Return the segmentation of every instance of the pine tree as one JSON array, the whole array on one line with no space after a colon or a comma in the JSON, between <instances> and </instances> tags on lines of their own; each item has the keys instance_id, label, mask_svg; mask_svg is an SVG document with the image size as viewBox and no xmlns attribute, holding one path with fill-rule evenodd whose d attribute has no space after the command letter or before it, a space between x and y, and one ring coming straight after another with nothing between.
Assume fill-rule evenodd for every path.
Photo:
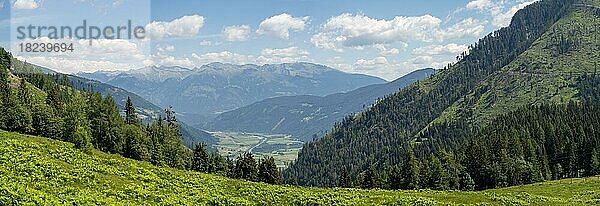
<instances>
[{"instance_id":1,"label":"pine tree","mask_svg":"<svg viewBox=\"0 0 600 206\"><path fill-rule=\"evenodd\" d=\"M226 176L230 178L237 178L236 175L236 168L235 161L227 157L226 161L227 167Z\"/></svg>"},{"instance_id":2,"label":"pine tree","mask_svg":"<svg viewBox=\"0 0 600 206\"><path fill-rule=\"evenodd\" d=\"M90 132L90 127L89 122L86 115L87 107L86 102L82 95L75 91L71 100L66 108L65 119L65 130L63 140L74 143L76 147L84 150L88 149L91 141Z\"/></svg>"},{"instance_id":3,"label":"pine tree","mask_svg":"<svg viewBox=\"0 0 600 206\"><path fill-rule=\"evenodd\" d=\"M139 160L146 161L150 159L150 152L148 148L149 142L142 128L136 125L124 125L122 129L123 137L125 141L123 148L123 156L129 158Z\"/></svg>"},{"instance_id":4,"label":"pine tree","mask_svg":"<svg viewBox=\"0 0 600 206\"><path fill-rule=\"evenodd\" d=\"M256 181L257 177L257 164L255 160L253 155L250 153L245 153L241 155L237 158L236 165L236 178L239 178L251 181Z\"/></svg>"},{"instance_id":5,"label":"pine tree","mask_svg":"<svg viewBox=\"0 0 600 206\"><path fill-rule=\"evenodd\" d=\"M459 189L466 191L473 191L475 188L475 183L473 179L471 177L469 173L463 170L460 174L460 182L461 188Z\"/></svg>"},{"instance_id":6,"label":"pine tree","mask_svg":"<svg viewBox=\"0 0 600 206\"><path fill-rule=\"evenodd\" d=\"M8 80L9 74L8 70L4 65L0 65L0 107L1 105L0 112L0 129L7 129L6 123L8 118L7 113L8 115L8 110L10 94L9 79ZM4 52L3 48L0 52Z\"/></svg>"},{"instance_id":7,"label":"pine tree","mask_svg":"<svg viewBox=\"0 0 600 206\"><path fill-rule=\"evenodd\" d=\"M273 184L280 184L281 182L281 175L279 171L275 162L275 158L267 156L260 162L258 169L258 173L259 181L266 183Z\"/></svg>"},{"instance_id":8,"label":"pine tree","mask_svg":"<svg viewBox=\"0 0 600 206\"><path fill-rule=\"evenodd\" d=\"M106 96L102 101L102 111L105 124L106 123L105 127L106 131L105 135L103 138L103 144L107 152L117 154L122 153L122 150L124 142L120 129L124 123L123 119L120 114L118 107L111 96Z\"/></svg>"},{"instance_id":9,"label":"pine tree","mask_svg":"<svg viewBox=\"0 0 600 206\"><path fill-rule=\"evenodd\" d=\"M18 91L19 99L20 103L25 106L28 107L32 106L31 105L31 95L27 86L27 84L24 78L21 78Z\"/></svg>"},{"instance_id":10,"label":"pine tree","mask_svg":"<svg viewBox=\"0 0 600 206\"><path fill-rule=\"evenodd\" d=\"M198 143L195 147L194 149L192 163L192 170L194 170L200 172L208 172L209 164L209 155L205 144L201 143Z\"/></svg>"},{"instance_id":11,"label":"pine tree","mask_svg":"<svg viewBox=\"0 0 600 206\"><path fill-rule=\"evenodd\" d=\"M91 141L90 137L89 130L83 126L77 126L74 133L73 134L73 140L72 140L76 148L86 151L87 151L92 148L91 147Z\"/></svg>"},{"instance_id":12,"label":"pine tree","mask_svg":"<svg viewBox=\"0 0 600 206\"><path fill-rule=\"evenodd\" d=\"M438 190L445 190L449 188L448 176L447 171L445 171L439 159L434 155L432 155L429 160L431 173L430 174L429 184L431 188L431 189Z\"/></svg>"},{"instance_id":13,"label":"pine tree","mask_svg":"<svg viewBox=\"0 0 600 206\"><path fill-rule=\"evenodd\" d=\"M595 148L594 148L591 154L591 175L600 175L600 156Z\"/></svg>"},{"instance_id":14,"label":"pine tree","mask_svg":"<svg viewBox=\"0 0 600 206\"><path fill-rule=\"evenodd\" d=\"M361 186L362 188L369 189L375 188L379 187L379 177L376 171L374 166L370 166L364 173L362 177Z\"/></svg>"},{"instance_id":15,"label":"pine tree","mask_svg":"<svg viewBox=\"0 0 600 206\"><path fill-rule=\"evenodd\" d=\"M7 100L8 105L4 105L4 116L3 120L5 128L7 130L21 133L28 134L33 132L32 123L32 118L30 110L28 109L17 101L17 97L12 93L9 97L8 102Z\"/></svg>"},{"instance_id":16,"label":"pine tree","mask_svg":"<svg viewBox=\"0 0 600 206\"><path fill-rule=\"evenodd\" d=\"M403 187L403 179L401 169L396 165L391 167L390 168L388 172L388 184L390 188L390 189L395 190L402 189Z\"/></svg>"},{"instance_id":17,"label":"pine tree","mask_svg":"<svg viewBox=\"0 0 600 206\"><path fill-rule=\"evenodd\" d=\"M45 137L50 138L54 138L52 135L51 129L53 125L51 120L54 116L53 111L50 107L45 104L34 104L31 109L32 111L32 122L33 134L36 135Z\"/></svg>"},{"instance_id":18,"label":"pine tree","mask_svg":"<svg viewBox=\"0 0 600 206\"><path fill-rule=\"evenodd\" d=\"M348 170L347 169L343 169L341 172L339 179L338 186L338 187L343 188L351 188L352 186Z\"/></svg>"},{"instance_id":19,"label":"pine tree","mask_svg":"<svg viewBox=\"0 0 600 206\"><path fill-rule=\"evenodd\" d=\"M420 184L420 180L419 167L418 162L415 156L412 148L407 149L407 154L406 159L402 168L402 173L401 175L403 178L401 187L404 189L416 189L418 188Z\"/></svg>"},{"instance_id":20,"label":"pine tree","mask_svg":"<svg viewBox=\"0 0 600 206\"><path fill-rule=\"evenodd\" d=\"M133 124L138 124L137 113L136 115L135 107L132 102L130 97L128 97L126 103L125 109L126 119L126 124L132 125Z\"/></svg>"},{"instance_id":21,"label":"pine tree","mask_svg":"<svg viewBox=\"0 0 600 206\"><path fill-rule=\"evenodd\" d=\"M560 163L556 163L558 164L555 164L553 174L553 179L555 180L562 179L564 176L564 171L562 165Z\"/></svg>"}]
</instances>

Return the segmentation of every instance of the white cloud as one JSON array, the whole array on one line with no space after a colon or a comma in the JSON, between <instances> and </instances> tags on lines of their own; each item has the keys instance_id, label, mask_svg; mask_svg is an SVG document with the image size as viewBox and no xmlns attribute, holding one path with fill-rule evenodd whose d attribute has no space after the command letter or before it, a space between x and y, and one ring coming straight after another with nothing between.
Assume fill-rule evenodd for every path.
<instances>
[{"instance_id":1,"label":"white cloud","mask_svg":"<svg viewBox=\"0 0 600 206\"><path fill-rule=\"evenodd\" d=\"M309 19L309 16L303 17L294 17L286 13L283 13L278 15L270 17L266 19L261 22L257 31L256 32L260 34L272 35L282 39L289 39L290 35L290 31L303 31Z\"/></svg>"},{"instance_id":2,"label":"white cloud","mask_svg":"<svg viewBox=\"0 0 600 206\"><path fill-rule=\"evenodd\" d=\"M362 68L375 69L381 68L381 66L385 66L385 65L389 64L387 59L384 57L375 57L375 58L370 60L360 59L356 61L355 65Z\"/></svg>"},{"instance_id":3,"label":"white cloud","mask_svg":"<svg viewBox=\"0 0 600 206\"><path fill-rule=\"evenodd\" d=\"M471 10L477 10L481 12L489 12L492 18L492 24L497 27L504 27L509 25L515 13L519 10L524 8L529 5L540 0L521 0L513 1L509 2L505 0L492 2L491 0L472 0L467 4L466 9ZM508 5L511 4L512 6Z\"/></svg>"},{"instance_id":4,"label":"white cloud","mask_svg":"<svg viewBox=\"0 0 600 206\"><path fill-rule=\"evenodd\" d=\"M337 57L333 58L329 61L328 66L347 72L352 73L357 73L371 75L381 77L390 81L402 76L415 69L411 67L410 68L398 63L393 62L382 56L378 56L371 59L367 59L361 58L357 60L353 63L349 64L341 57Z\"/></svg>"},{"instance_id":5,"label":"white cloud","mask_svg":"<svg viewBox=\"0 0 600 206\"><path fill-rule=\"evenodd\" d=\"M400 50L396 48L389 48L389 49L384 45L379 44L374 46L380 53L381 55L386 56L398 55L400 52ZM405 47L408 45L404 44L402 45Z\"/></svg>"},{"instance_id":6,"label":"white cloud","mask_svg":"<svg viewBox=\"0 0 600 206\"><path fill-rule=\"evenodd\" d=\"M37 56L29 57L17 56L18 59L29 62L34 64L43 66L61 72L68 73L89 72L93 72L99 70L112 71L117 70L132 69L137 67L127 63L117 63L110 60L83 60L71 59L60 57Z\"/></svg>"},{"instance_id":7,"label":"white cloud","mask_svg":"<svg viewBox=\"0 0 600 206\"><path fill-rule=\"evenodd\" d=\"M202 46L211 46L213 43L212 42L207 40L204 40L199 43L201 47Z\"/></svg>"},{"instance_id":8,"label":"white cloud","mask_svg":"<svg viewBox=\"0 0 600 206\"><path fill-rule=\"evenodd\" d=\"M248 39L251 32L251 30L250 26L246 25L240 25L238 26L230 26L225 28L223 32L223 33L225 40L230 41L244 41Z\"/></svg>"},{"instance_id":9,"label":"white cloud","mask_svg":"<svg viewBox=\"0 0 600 206\"><path fill-rule=\"evenodd\" d=\"M158 46L157 45L157 50L159 53L170 52L175 52L175 50L176 50L174 45L172 45L168 44L170 45Z\"/></svg>"},{"instance_id":10,"label":"white cloud","mask_svg":"<svg viewBox=\"0 0 600 206\"><path fill-rule=\"evenodd\" d=\"M171 56L163 56L165 57L161 57L158 59L158 63L159 65L168 66L180 66L190 68L194 67L195 65L193 62L193 61L186 57L180 57L182 58Z\"/></svg>"},{"instance_id":11,"label":"white cloud","mask_svg":"<svg viewBox=\"0 0 600 206\"><path fill-rule=\"evenodd\" d=\"M493 6L493 3L490 1L492 0L473 0L467 4L466 8L469 9L483 10L488 9Z\"/></svg>"},{"instance_id":12,"label":"white cloud","mask_svg":"<svg viewBox=\"0 0 600 206\"><path fill-rule=\"evenodd\" d=\"M289 63L301 61L308 61L311 59L307 56L310 54L308 51L301 49L297 47L290 47L286 48L279 49L267 48L261 51L261 55L256 59L257 63L264 64L285 63Z\"/></svg>"},{"instance_id":13,"label":"white cloud","mask_svg":"<svg viewBox=\"0 0 600 206\"><path fill-rule=\"evenodd\" d=\"M310 40L315 46L320 48L341 51L345 47L354 48L378 44L388 44L397 42L420 41L428 41L432 40L435 33L442 21L438 18L428 15L412 17L397 16L390 20L380 19L376 19L360 14L354 15L347 13L331 18L322 26L323 31L314 35Z\"/></svg>"},{"instance_id":14,"label":"white cloud","mask_svg":"<svg viewBox=\"0 0 600 206\"><path fill-rule=\"evenodd\" d=\"M225 51L221 52L209 53L199 55L195 53L192 54L192 56L195 60L197 63L197 65L202 65L214 62L228 63L235 64L244 64L249 63L252 58L251 56L248 56L231 52L229 51Z\"/></svg>"},{"instance_id":15,"label":"white cloud","mask_svg":"<svg viewBox=\"0 0 600 206\"><path fill-rule=\"evenodd\" d=\"M17 9L22 9L26 10L37 9L39 6L38 2L37 2L34 0L16 0L12 8Z\"/></svg>"},{"instance_id":16,"label":"white cloud","mask_svg":"<svg viewBox=\"0 0 600 206\"><path fill-rule=\"evenodd\" d=\"M438 31L437 37L439 40L458 39L468 37L481 37L485 30L485 24L488 22L478 20L471 18L467 18L448 28Z\"/></svg>"},{"instance_id":17,"label":"white cloud","mask_svg":"<svg viewBox=\"0 0 600 206\"><path fill-rule=\"evenodd\" d=\"M530 1L522 2L518 4L513 6L506 10L503 10L501 6L496 7L491 10L491 14L493 17L493 25L499 27L504 27L509 25L514 15L518 11L533 3L537 2L539 0L534 0Z\"/></svg>"},{"instance_id":18,"label":"white cloud","mask_svg":"<svg viewBox=\"0 0 600 206\"><path fill-rule=\"evenodd\" d=\"M438 55L452 55L454 56L468 50L468 46L451 43L452 44L442 45L432 45L413 49L413 54L422 56L427 55L427 56Z\"/></svg>"},{"instance_id":19,"label":"white cloud","mask_svg":"<svg viewBox=\"0 0 600 206\"><path fill-rule=\"evenodd\" d=\"M150 37L154 38L171 37L192 37L198 35L199 31L204 25L204 17L197 15L190 16L184 16L169 22L159 21L155 21L145 26L146 31Z\"/></svg>"}]
</instances>

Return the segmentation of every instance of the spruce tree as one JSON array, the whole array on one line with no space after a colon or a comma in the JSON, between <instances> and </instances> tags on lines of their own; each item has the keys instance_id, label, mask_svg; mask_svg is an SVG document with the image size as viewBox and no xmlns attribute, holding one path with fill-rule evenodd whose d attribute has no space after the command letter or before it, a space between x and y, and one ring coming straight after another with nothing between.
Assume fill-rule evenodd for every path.
<instances>
[{"instance_id":1,"label":"spruce tree","mask_svg":"<svg viewBox=\"0 0 600 206\"><path fill-rule=\"evenodd\" d=\"M131 124L136 124L138 123L137 116L135 109L135 107L132 102L130 97L128 97L126 102L125 109L126 120L126 124L133 125Z\"/></svg>"},{"instance_id":2,"label":"spruce tree","mask_svg":"<svg viewBox=\"0 0 600 206\"><path fill-rule=\"evenodd\" d=\"M370 166L364 173L362 177L361 186L362 188L366 189L370 189L379 187L379 177L374 166Z\"/></svg>"},{"instance_id":3,"label":"spruce tree","mask_svg":"<svg viewBox=\"0 0 600 206\"><path fill-rule=\"evenodd\" d=\"M600 154L598 154L597 150L594 148L591 154L591 175L600 175Z\"/></svg>"},{"instance_id":4,"label":"spruce tree","mask_svg":"<svg viewBox=\"0 0 600 206\"><path fill-rule=\"evenodd\" d=\"M432 155L429 160L431 173L430 174L429 184L431 188L431 189L438 190L445 190L449 188L448 176L447 171L445 171L442 164L438 158L434 155Z\"/></svg>"},{"instance_id":5,"label":"spruce tree","mask_svg":"<svg viewBox=\"0 0 600 206\"><path fill-rule=\"evenodd\" d=\"M29 107L31 106L31 95L28 88L27 83L24 78L21 78L20 80L18 92L19 100L22 105Z\"/></svg>"},{"instance_id":6,"label":"spruce tree","mask_svg":"<svg viewBox=\"0 0 600 206\"><path fill-rule=\"evenodd\" d=\"M194 149L192 163L192 170L194 170L200 172L208 172L209 162L209 155L205 144L201 143L198 143L195 147Z\"/></svg>"},{"instance_id":7,"label":"spruce tree","mask_svg":"<svg viewBox=\"0 0 600 206\"><path fill-rule=\"evenodd\" d=\"M9 78L9 72L7 68L3 65L0 65L0 107L1 105L0 112L0 129L6 129L6 123L9 101L10 94L9 81L8 76Z\"/></svg>"},{"instance_id":8,"label":"spruce tree","mask_svg":"<svg viewBox=\"0 0 600 206\"><path fill-rule=\"evenodd\" d=\"M148 148L149 142L142 128L136 125L124 125L122 129L123 137L125 141L123 148L123 156L129 158L139 160L146 161L150 159L150 152Z\"/></svg>"},{"instance_id":9,"label":"spruce tree","mask_svg":"<svg viewBox=\"0 0 600 206\"><path fill-rule=\"evenodd\" d=\"M343 188L351 188L352 186L348 170L347 169L343 169L341 172L338 183L338 187Z\"/></svg>"},{"instance_id":10,"label":"spruce tree","mask_svg":"<svg viewBox=\"0 0 600 206\"><path fill-rule=\"evenodd\" d=\"M258 173L259 181L266 183L273 184L280 184L281 182L281 175L279 171L275 162L275 158L267 156L260 162L258 169Z\"/></svg>"},{"instance_id":11,"label":"spruce tree","mask_svg":"<svg viewBox=\"0 0 600 206\"><path fill-rule=\"evenodd\" d=\"M106 133L103 139L103 144L107 152L117 154L121 153L124 142L120 129L124 123L123 119L120 114L118 107L111 96L106 96L102 101L102 111L105 125Z\"/></svg>"},{"instance_id":12,"label":"spruce tree","mask_svg":"<svg viewBox=\"0 0 600 206\"><path fill-rule=\"evenodd\" d=\"M255 160L253 155L250 153L245 153L241 155L237 158L236 165L236 175L235 173L236 178L238 178L247 180L252 181L256 181L257 177L257 164Z\"/></svg>"},{"instance_id":13,"label":"spruce tree","mask_svg":"<svg viewBox=\"0 0 600 206\"><path fill-rule=\"evenodd\" d=\"M388 172L388 184L390 188L390 189L395 190L402 189L403 187L403 179L401 169L396 165L391 167L390 168Z\"/></svg>"},{"instance_id":14,"label":"spruce tree","mask_svg":"<svg viewBox=\"0 0 600 206\"><path fill-rule=\"evenodd\" d=\"M408 148L406 158L405 160L402 169L401 173L402 172L401 176L403 177L402 184L402 189L416 189L418 188L420 184L420 180L419 167L418 161L415 156L412 148Z\"/></svg>"}]
</instances>

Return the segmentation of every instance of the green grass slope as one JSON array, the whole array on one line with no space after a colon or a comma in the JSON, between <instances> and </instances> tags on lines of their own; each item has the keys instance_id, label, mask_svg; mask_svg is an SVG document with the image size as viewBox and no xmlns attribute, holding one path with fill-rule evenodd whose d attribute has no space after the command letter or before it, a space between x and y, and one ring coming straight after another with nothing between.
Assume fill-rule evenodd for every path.
<instances>
[{"instance_id":1,"label":"green grass slope","mask_svg":"<svg viewBox=\"0 0 600 206\"><path fill-rule=\"evenodd\" d=\"M73 148L72 144L36 137L0 131L0 205L135 205L402 205L406 204L417 205L485 204L490 205L520 204L525 205L591 205L600 204L600 178L566 180L509 188L476 192L440 191L401 191L303 188L254 183L199 173L152 166L148 163L125 159L119 156L106 154L95 150L88 154Z\"/></svg>"},{"instance_id":2,"label":"green grass slope","mask_svg":"<svg viewBox=\"0 0 600 206\"><path fill-rule=\"evenodd\" d=\"M589 8L597 5L591 1L586 1L588 6L575 8L571 13L557 22L545 33L525 52L519 56L516 60L490 76L468 95L462 98L447 109L438 119L434 120L433 124L446 122L454 120L460 116L466 116L470 118L472 123L479 126L484 125L499 115L527 105L546 103L558 104L582 100L577 96L580 92L576 85L580 76L586 74L591 75L598 72L600 57L600 17Z\"/></svg>"}]
</instances>

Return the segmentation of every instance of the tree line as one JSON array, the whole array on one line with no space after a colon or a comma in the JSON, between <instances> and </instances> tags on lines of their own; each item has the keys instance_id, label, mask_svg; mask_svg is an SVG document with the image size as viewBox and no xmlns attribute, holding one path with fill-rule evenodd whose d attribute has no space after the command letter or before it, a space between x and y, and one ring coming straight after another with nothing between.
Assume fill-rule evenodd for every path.
<instances>
[{"instance_id":1,"label":"tree line","mask_svg":"<svg viewBox=\"0 0 600 206\"><path fill-rule=\"evenodd\" d=\"M564 105L550 105L528 106L507 114L500 116L484 129L476 132L461 126L467 124L445 125L428 129L422 136L436 141L421 140L410 144L405 151L401 163L393 165L387 165L381 170L372 165L353 179L345 168L337 179L337 187L385 188L391 189L477 190L527 184L549 180L584 177L600 175L600 108L600 104L572 103ZM469 136L463 138L470 139L455 149L447 150L443 139L447 138L457 130L469 132L457 134ZM433 146L438 148L434 155L417 154L413 151L430 150Z\"/></svg>"},{"instance_id":2,"label":"tree line","mask_svg":"<svg viewBox=\"0 0 600 206\"><path fill-rule=\"evenodd\" d=\"M172 108L166 109L164 114L154 118L149 122L142 122L130 97L126 101L124 111L120 110L111 96L104 96L94 91L92 86L89 91L76 89L66 74L45 74L38 72L31 65L21 64L27 72L18 72L14 75L10 73L11 62L12 56L3 49L0 49L0 129L19 133L39 136L73 143L75 147L85 151L95 148L106 153L117 154L127 158L149 162L155 165L217 174L229 177L276 184L280 183L281 176L273 158L269 156L257 162L251 154L242 155L235 161L220 156L217 151L209 152L204 144L197 145L193 151L184 146L175 113Z\"/></svg>"}]
</instances>

